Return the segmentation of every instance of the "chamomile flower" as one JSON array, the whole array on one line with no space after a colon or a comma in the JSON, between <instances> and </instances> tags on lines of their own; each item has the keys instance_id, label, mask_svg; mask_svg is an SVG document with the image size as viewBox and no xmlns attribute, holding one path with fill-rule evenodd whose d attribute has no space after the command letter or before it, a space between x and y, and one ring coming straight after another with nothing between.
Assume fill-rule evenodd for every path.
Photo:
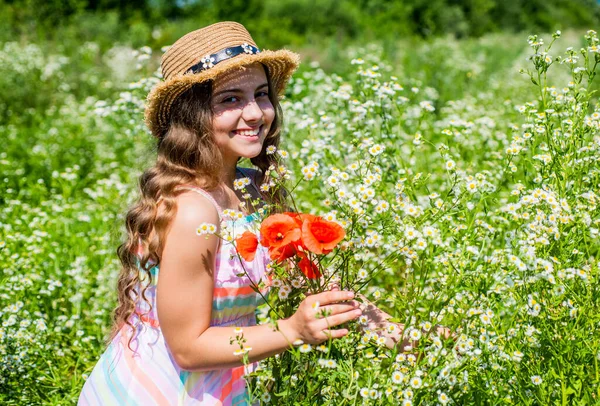
<instances>
[{"instance_id":1,"label":"chamomile flower","mask_svg":"<svg viewBox=\"0 0 600 406\"><path fill-rule=\"evenodd\" d=\"M438 399L441 404L447 404L450 400L450 398L445 394L446 393L440 392L438 396Z\"/></svg>"},{"instance_id":2,"label":"chamomile flower","mask_svg":"<svg viewBox=\"0 0 600 406\"><path fill-rule=\"evenodd\" d=\"M284 285L280 287L278 293L278 297L283 300L288 298L290 293L292 289L288 286L286 285Z\"/></svg>"},{"instance_id":3,"label":"chamomile flower","mask_svg":"<svg viewBox=\"0 0 600 406\"><path fill-rule=\"evenodd\" d=\"M543 382L542 378L538 375L533 375L535 376L531 376L531 380L534 385L539 385Z\"/></svg>"},{"instance_id":4,"label":"chamomile flower","mask_svg":"<svg viewBox=\"0 0 600 406\"><path fill-rule=\"evenodd\" d=\"M396 384L400 384L403 382L404 378L404 374L401 372L397 370L393 372L391 378L393 383Z\"/></svg>"},{"instance_id":5,"label":"chamomile flower","mask_svg":"<svg viewBox=\"0 0 600 406\"><path fill-rule=\"evenodd\" d=\"M242 177L244 178L235 179L234 182L234 189L237 190L241 190L245 188L247 186L251 184L251 182L250 178L246 177Z\"/></svg>"},{"instance_id":6,"label":"chamomile flower","mask_svg":"<svg viewBox=\"0 0 600 406\"><path fill-rule=\"evenodd\" d=\"M211 223L202 223L197 227L196 231L196 235L200 236L203 235L210 235L215 234L217 230L217 226Z\"/></svg>"},{"instance_id":7,"label":"chamomile flower","mask_svg":"<svg viewBox=\"0 0 600 406\"><path fill-rule=\"evenodd\" d=\"M420 330L416 329L411 329L411 330L409 334L409 338L414 341L419 341L422 336L422 334Z\"/></svg>"},{"instance_id":8,"label":"chamomile flower","mask_svg":"<svg viewBox=\"0 0 600 406\"><path fill-rule=\"evenodd\" d=\"M299 346L299 351L302 353L309 353L312 349L312 348L311 344L303 344Z\"/></svg>"},{"instance_id":9,"label":"chamomile flower","mask_svg":"<svg viewBox=\"0 0 600 406\"><path fill-rule=\"evenodd\" d=\"M378 399L380 396L380 392L375 389L370 389L369 392L369 398L372 399Z\"/></svg>"},{"instance_id":10,"label":"chamomile flower","mask_svg":"<svg viewBox=\"0 0 600 406\"><path fill-rule=\"evenodd\" d=\"M338 186L340 182L336 176L332 175L327 178L327 182L330 186L334 187Z\"/></svg>"},{"instance_id":11,"label":"chamomile flower","mask_svg":"<svg viewBox=\"0 0 600 406\"><path fill-rule=\"evenodd\" d=\"M488 314L484 313L483 312L480 316L480 319L482 323L486 325L491 323L491 318Z\"/></svg>"},{"instance_id":12,"label":"chamomile flower","mask_svg":"<svg viewBox=\"0 0 600 406\"><path fill-rule=\"evenodd\" d=\"M369 153L373 156L377 156L384 152L385 148L385 146L379 144L375 144L369 148Z\"/></svg>"},{"instance_id":13,"label":"chamomile flower","mask_svg":"<svg viewBox=\"0 0 600 406\"><path fill-rule=\"evenodd\" d=\"M421 233L419 232L415 229L411 227L407 227L404 232L404 236L409 240L412 240L421 236Z\"/></svg>"},{"instance_id":14,"label":"chamomile flower","mask_svg":"<svg viewBox=\"0 0 600 406\"><path fill-rule=\"evenodd\" d=\"M427 242L426 240L422 238L418 238L414 246L417 250L424 250L427 246Z\"/></svg>"},{"instance_id":15,"label":"chamomile flower","mask_svg":"<svg viewBox=\"0 0 600 406\"><path fill-rule=\"evenodd\" d=\"M384 201L380 201L375 208L375 211L380 214L388 211L390 206L388 202Z\"/></svg>"},{"instance_id":16,"label":"chamomile flower","mask_svg":"<svg viewBox=\"0 0 600 406\"><path fill-rule=\"evenodd\" d=\"M318 360L318 364L322 367L328 368L331 369L337 368L337 363L335 360L329 359L322 359L322 358Z\"/></svg>"},{"instance_id":17,"label":"chamomile flower","mask_svg":"<svg viewBox=\"0 0 600 406\"><path fill-rule=\"evenodd\" d=\"M235 350L233 353L234 356L240 356L245 354L251 351L252 349L252 347L242 347L242 348Z\"/></svg>"},{"instance_id":18,"label":"chamomile flower","mask_svg":"<svg viewBox=\"0 0 600 406\"><path fill-rule=\"evenodd\" d=\"M319 170L319 165L316 161L312 161L312 162L305 166L301 170L305 180L310 180L314 179L317 174L318 176Z\"/></svg>"},{"instance_id":19,"label":"chamomile flower","mask_svg":"<svg viewBox=\"0 0 600 406\"><path fill-rule=\"evenodd\" d=\"M420 377L416 376L410 379L410 384L412 388L417 389L421 387L422 385L422 380Z\"/></svg>"}]
</instances>

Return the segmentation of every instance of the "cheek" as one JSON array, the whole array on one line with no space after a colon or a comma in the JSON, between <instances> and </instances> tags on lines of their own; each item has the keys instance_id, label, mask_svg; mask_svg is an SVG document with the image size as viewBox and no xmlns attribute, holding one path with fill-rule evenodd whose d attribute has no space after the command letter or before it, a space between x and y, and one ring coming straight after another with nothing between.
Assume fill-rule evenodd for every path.
<instances>
[{"instance_id":1,"label":"cheek","mask_svg":"<svg viewBox=\"0 0 600 406\"><path fill-rule=\"evenodd\" d=\"M236 115L231 112L233 111L225 111L215 114L214 116L212 124L213 131L216 133L223 132L230 132L234 128L236 121Z\"/></svg>"},{"instance_id":2,"label":"cheek","mask_svg":"<svg viewBox=\"0 0 600 406\"><path fill-rule=\"evenodd\" d=\"M266 122L270 124L272 123L275 117L275 110L273 106L270 101L268 101L261 104L261 108L263 112L265 122Z\"/></svg>"}]
</instances>

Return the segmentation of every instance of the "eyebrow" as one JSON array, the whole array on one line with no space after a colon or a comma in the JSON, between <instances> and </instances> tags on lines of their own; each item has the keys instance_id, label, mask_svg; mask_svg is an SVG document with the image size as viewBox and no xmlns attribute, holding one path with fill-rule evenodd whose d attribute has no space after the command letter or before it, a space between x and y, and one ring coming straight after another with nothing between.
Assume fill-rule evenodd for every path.
<instances>
[{"instance_id":1,"label":"eyebrow","mask_svg":"<svg viewBox=\"0 0 600 406\"><path fill-rule=\"evenodd\" d=\"M225 89L214 93L212 97L216 97L215 98L223 94L228 93L243 93L243 90L238 88L232 88L230 89ZM268 87L268 83L264 82L266 83L260 85L255 89L258 90L264 87Z\"/></svg>"}]
</instances>

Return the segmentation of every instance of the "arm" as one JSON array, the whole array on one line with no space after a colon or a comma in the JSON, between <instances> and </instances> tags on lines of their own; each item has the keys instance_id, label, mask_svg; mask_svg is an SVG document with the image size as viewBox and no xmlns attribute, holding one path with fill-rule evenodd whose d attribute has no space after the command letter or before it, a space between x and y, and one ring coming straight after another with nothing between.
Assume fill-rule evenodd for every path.
<instances>
[{"instance_id":1,"label":"arm","mask_svg":"<svg viewBox=\"0 0 600 406\"><path fill-rule=\"evenodd\" d=\"M224 369L242 365L242 357L233 353L240 348L238 344L230 344L230 338L235 336L235 327L210 327L210 318L212 310L214 261L219 242L217 236L199 237L195 234L196 227L203 222L219 224L218 214L212 205L203 197L193 193L183 193L178 200L178 211L168 231L162 255L157 290L157 309L162 332L176 362L181 368L194 371ZM279 321L279 331L274 331L270 325L243 327L245 346L253 348L248 354L250 363L284 351L297 339L308 343L320 343L329 337L338 338L348 334L347 330L328 330L328 326L335 326L357 318L361 314L354 302L348 302L350 292L323 292L307 298L292 317ZM318 319L312 304L318 300L322 307L327 307L330 312L330 317Z\"/></svg>"}]
</instances>

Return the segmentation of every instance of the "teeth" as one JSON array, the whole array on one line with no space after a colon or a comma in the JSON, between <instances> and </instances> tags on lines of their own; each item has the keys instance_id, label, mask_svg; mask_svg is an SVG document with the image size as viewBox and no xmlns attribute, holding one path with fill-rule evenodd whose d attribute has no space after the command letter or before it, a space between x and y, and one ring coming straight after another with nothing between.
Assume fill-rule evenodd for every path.
<instances>
[{"instance_id":1,"label":"teeth","mask_svg":"<svg viewBox=\"0 0 600 406\"><path fill-rule=\"evenodd\" d=\"M257 136L260 130L259 128L255 130L248 130L240 131L236 131L237 134L244 136Z\"/></svg>"}]
</instances>

